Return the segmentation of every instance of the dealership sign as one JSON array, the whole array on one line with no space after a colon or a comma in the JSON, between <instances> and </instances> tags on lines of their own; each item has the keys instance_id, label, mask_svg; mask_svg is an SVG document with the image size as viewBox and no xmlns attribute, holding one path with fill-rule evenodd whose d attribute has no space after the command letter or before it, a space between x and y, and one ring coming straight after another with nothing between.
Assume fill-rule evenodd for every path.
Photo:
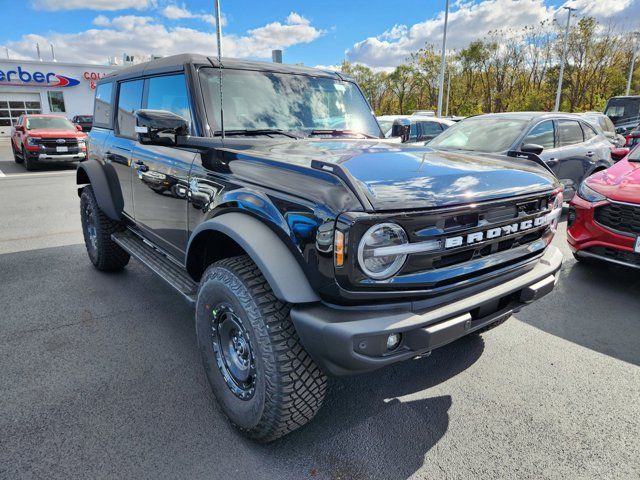
<instances>
[{"instance_id":1,"label":"dealership sign","mask_svg":"<svg viewBox=\"0 0 640 480\"><path fill-rule=\"evenodd\" d=\"M20 66L11 70L0 70L0 85L25 86L39 86L60 88L63 87L71 87L79 85L80 81L76 79L58 74L54 72L29 71L24 69Z\"/></svg>"}]
</instances>

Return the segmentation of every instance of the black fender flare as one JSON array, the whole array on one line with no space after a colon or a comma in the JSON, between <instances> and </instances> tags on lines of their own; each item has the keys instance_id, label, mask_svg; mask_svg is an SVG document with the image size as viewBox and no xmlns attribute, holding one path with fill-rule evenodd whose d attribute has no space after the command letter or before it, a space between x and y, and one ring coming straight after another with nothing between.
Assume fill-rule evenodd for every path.
<instances>
[{"instance_id":1,"label":"black fender flare","mask_svg":"<svg viewBox=\"0 0 640 480\"><path fill-rule=\"evenodd\" d=\"M108 164L102 164L94 159L81 162L78 166L76 174L76 184L81 185L90 184L92 188L98 204L101 210L110 218L114 220L121 220L121 213L124 207L124 202L117 175L112 165ZM81 194L81 188L77 193Z\"/></svg>"},{"instance_id":2,"label":"black fender flare","mask_svg":"<svg viewBox=\"0 0 640 480\"><path fill-rule=\"evenodd\" d=\"M247 214L235 212L230 212L215 217L200 224L191 234L187 248L187 263L191 252L192 244L199 234L211 230L225 234L241 246L244 250L256 264L267 280L277 298L285 302L297 304L302 303L316 302L320 300L311 286L301 266L279 236L261 221Z\"/></svg>"}]
</instances>

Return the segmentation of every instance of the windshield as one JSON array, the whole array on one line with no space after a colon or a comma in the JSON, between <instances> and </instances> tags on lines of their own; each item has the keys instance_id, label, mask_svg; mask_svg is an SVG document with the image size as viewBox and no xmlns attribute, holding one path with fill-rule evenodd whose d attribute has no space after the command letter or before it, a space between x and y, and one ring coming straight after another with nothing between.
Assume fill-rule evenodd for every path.
<instances>
[{"instance_id":1,"label":"windshield","mask_svg":"<svg viewBox=\"0 0 640 480\"><path fill-rule=\"evenodd\" d=\"M614 125L618 125L624 123L638 120L640 114L639 110L640 104L640 97L635 98L611 98L608 102L604 113L613 121Z\"/></svg>"},{"instance_id":2,"label":"windshield","mask_svg":"<svg viewBox=\"0 0 640 480\"><path fill-rule=\"evenodd\" d=\"M353 83L329 78L301 75L224 69L223 75L224 131L272 129L308 134L315 130L346 130L380 138L381 133L374 116L360 91ZM213 130L217 132L221 129L220 114L220 74L218 70L207 68L200 71L201 80L208 119Z\"/></svg>"},{"instance_id":3,"label":"windshield","mask_svg":"<svg viewBox=\"0 0 640 480\"><path fill-rule=\"evenodd\" d=\"M88 123L92 122L92 116L79 116L75 118L77 122Z\"/></svg>"},{"instance_id":4,"label":"windshield","mask_svg":"<svg viewBox=\"0 0 640 480\"><path fill-rule=\"evenodd\" d=\"M483 116L478 116L465 119L448 128L441 134L428 143L428 146L436 148L446 148L494 153L504 151L510 148L529 122L529 120L525 119Z\"/></svg>"},{"instance_id":5,"label":"windshield","mask_svg":"<svg viewBox=\"0 0 640 480\"><path fill-rule=\"evenodd\" d=\"M61 117L32 117L27 119L26 124L26 128L29 130L45 129L60 130L76 130L76 128L70 121L65 118Z\"/></svg>"}]
</instances>

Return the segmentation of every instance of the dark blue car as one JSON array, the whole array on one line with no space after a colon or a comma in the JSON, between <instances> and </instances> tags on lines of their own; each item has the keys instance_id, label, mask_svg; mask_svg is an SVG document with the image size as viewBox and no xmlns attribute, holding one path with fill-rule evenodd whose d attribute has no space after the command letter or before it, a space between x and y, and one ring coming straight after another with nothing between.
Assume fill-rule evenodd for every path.
<instances>
[{"instance_id":1,"label":"dark blue car","mask_svg":"<svg viewBox=\"0 0 640 480\"><path fill-rule=\"evenodd\" d=\"M565 187L564 199L570 200L584 178L599 170L607 168L613 164L611 157L611 143L579 115L560 113L530 112L514 112L481 115L467 118L452 126L427 145L438 150L456 150L500 154L505 154L510 151L517 151L537 154L554 172Z\"/></svg>"}]
</instances>

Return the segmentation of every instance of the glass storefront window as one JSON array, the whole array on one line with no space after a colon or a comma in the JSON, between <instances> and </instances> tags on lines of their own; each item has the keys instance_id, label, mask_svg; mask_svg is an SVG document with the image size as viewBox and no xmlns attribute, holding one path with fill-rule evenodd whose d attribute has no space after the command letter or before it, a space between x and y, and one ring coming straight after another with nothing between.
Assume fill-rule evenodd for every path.
<instances>
[{"instance_id":1,"label":"glass storefront window","mask_svg":"<svg viewBox=\"0 0 640 480\"><path fill-rule=\"evenodd\" d=\"M48 91L48 98L50 110L53 113L62 113L66 112L64 99L63 92L59 91Z\"/></svg>"}]
</instances>

